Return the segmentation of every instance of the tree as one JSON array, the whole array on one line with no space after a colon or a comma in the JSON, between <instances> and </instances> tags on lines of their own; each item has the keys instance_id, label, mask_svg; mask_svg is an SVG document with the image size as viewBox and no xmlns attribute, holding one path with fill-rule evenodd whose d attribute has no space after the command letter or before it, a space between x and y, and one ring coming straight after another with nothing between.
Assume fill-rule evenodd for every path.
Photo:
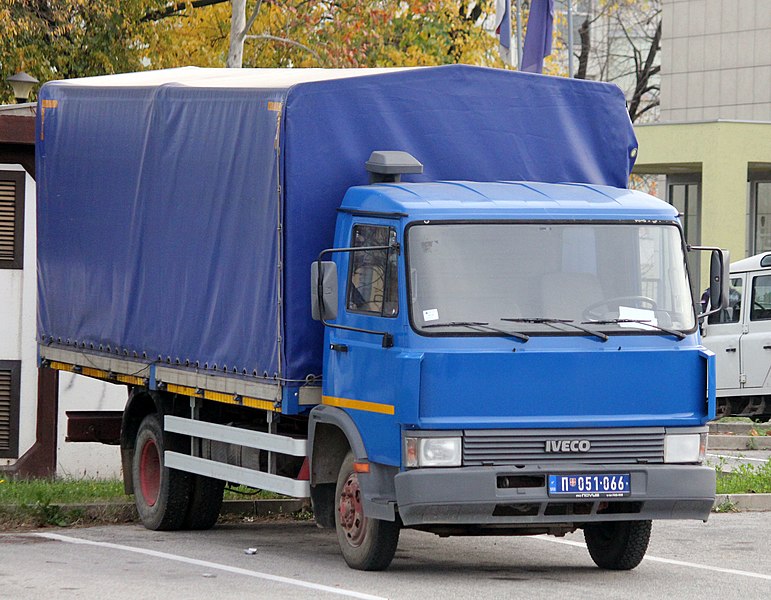
<instances>
[{"instance_id":1,"label":"tree","mask_svg":"<svg viewBox=\"0 0 771 600\"><path fill-rule=\"evenodd\" d=\"M0 0L0 17L4 30L0 42L0 67L3 79L23 69L43 82L53 79L68 78L138 70L142 69L147 45L143 38L152 25L141 20L146 11L160 9L166 3L162 0ZM13 101L10 89L4 88L0 94L0 101Z\"/></svg>"},{"instance_id":2,"label":"tree","mask_svg":"<svg viewBox=\"0 0 771 600\"><path fill-rule=\"evenodd\" d=\"M314 2L303 0L248 2L236 0L237 21L236 31L245 31L240 23L247 25L243 49L243 67L335 67L428 65L461 62L476 64L498 64L495 38L483 28L492 7L492 1L447 0L394 2L387 0L338 0L331 2ZM151 42L150 58L154 68L178 64L181 59L197 64L223 66L232 46L228 44L231 19L230 3L198 9L189 8L157 20L158 41Z\"/></svg>"},{"instance_id":3,"label":"tree","mask_svg":"<svg viewBox=\"0 0 771 600\"><path fill-rule=\"evenodd\" d=\"M625 93L631 120L635 122L653 114L659 105L659 88L658 77L660 70L659 54L661 39L661 9L660 0L595 0L589 3L579 29L580 48L576 78L590 78L617 83Z\"/></svg>"}]
</instances>

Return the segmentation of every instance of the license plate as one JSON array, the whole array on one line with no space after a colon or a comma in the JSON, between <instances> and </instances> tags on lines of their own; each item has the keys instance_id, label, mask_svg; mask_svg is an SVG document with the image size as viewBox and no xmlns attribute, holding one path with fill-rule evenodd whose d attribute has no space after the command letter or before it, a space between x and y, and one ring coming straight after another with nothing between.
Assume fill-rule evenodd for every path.
<instances>
[{"instance_id":1,"label":"license plate","mask_svg":"<svg viewBox=\"0 0 771 600\"><path fill-rule=\"evenodd\" d=\"M556 496L580 498L598 498L621 497L631 494L630 474L571 474L569 475L549 475L548 482L548 492L550 496Z\"/></svg>"}]
</instances>

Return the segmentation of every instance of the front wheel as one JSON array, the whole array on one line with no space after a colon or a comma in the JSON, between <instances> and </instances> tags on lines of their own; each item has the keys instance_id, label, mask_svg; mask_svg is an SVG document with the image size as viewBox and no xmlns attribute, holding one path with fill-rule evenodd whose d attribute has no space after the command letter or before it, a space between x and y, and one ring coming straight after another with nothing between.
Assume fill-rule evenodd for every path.
<instances>
[{"instance_id":1,"label":"front wheel","mask_svg":"<svg viewBox=\"0 0 771 600\"><path fill-rule=\"evenodd\" d=\"M362 508L362 497L357 474L354 469L354 455L349 451L340 469L336 486L336 499L335 522L338 541L344 558L349 567L359 570L374 571L386 569L391 563L397 547L400 529L396 521L392 522L365 517Z\"/></svg>"},{"instance_id":2,"label":"front wheel","mask_svg":"<svg viewBox=\"0 0 771 600\"><path fill-rule=\"evenodd\" d=\"M592 558L598 567L611 570L631 570L640 564L647 550L651 533L652 521L622 521L587 524L584 528L584 535L587 547Z\"/></svg>"}]
</instances>

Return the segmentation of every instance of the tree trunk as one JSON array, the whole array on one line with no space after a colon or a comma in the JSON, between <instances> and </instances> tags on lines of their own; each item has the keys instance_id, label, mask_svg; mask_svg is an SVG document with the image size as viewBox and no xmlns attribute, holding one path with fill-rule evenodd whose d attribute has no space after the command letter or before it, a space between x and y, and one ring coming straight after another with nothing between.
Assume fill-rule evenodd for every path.
<instances>
[{"instance_id":1,"label":"tree trunk","mask_svg":"<svg viewBox=\"0 0 771 600\"><path fill-rule=\"evenodd\" d=\"M578 70L574 78L582 79L586 79L589 57L591 49L591 28L588 16L581 25L579 29L579 33L581 42L581 48L579 58Z\"/></svg>"},{"instance_id":2,"label":"tree trunk","mask_svg":"<svg viewBox=\"0 0 771 600\"><path fill-rule=\"evenodd\" d=\"M230 43L227 64L227 68L241 68L243 61L243 52L246 21L246 0L232 0L232 13L231 22Z\"/></svg>"}]
</instances>

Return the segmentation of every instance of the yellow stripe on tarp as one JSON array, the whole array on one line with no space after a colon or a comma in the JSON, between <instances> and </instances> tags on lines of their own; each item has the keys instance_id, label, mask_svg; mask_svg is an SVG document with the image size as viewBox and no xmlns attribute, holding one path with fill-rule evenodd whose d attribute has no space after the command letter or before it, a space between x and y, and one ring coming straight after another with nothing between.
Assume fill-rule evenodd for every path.
<instances>
[{"instance_id":1,"label":"yellow stripe on tarp","mask_svg":"<svg viewBox=\"0 0 771 600\"><path fill-rule=\"evenodd\" d=\"M396 412L394 406L385 404L350 399L327 396L322 396L322 404L343 408L373 412L384 414L392 415Z\"/></svg>"},{"instance_id":2,"label":"yellow stripe on tarp","mask_svg":"<svg viewBox=\"0 0 771 600\"><path fill-rule=\"evenodd\" d=\"M111 373L107 371L90 367L80 367L79 374L90 377L108 381L116 381L122 383L137 385L145 385L145 379L140 376ZM56 370L78 373L75 365L54 361L47 364L49 368Z\"/></svg>"},{"instance_id":3,"label":"yellow stripe on tarp","mask_svg":"<svg viewBox=\"0 0 771 600\"><path fill-rule=\"evenodd\" d=\"M271 411L280 411L280 407L277 408L272 401L243 396L236 398L237 395L207 390L202 390L186 386L174 384L166 384L166 391L192 397L198 397L222 403L239 406L243 406Z\"/></svg>"},{"instance_id":4,"label":"yellow stripe on tarp","mask_svg":"<svg viewBox=\"0 0 771 600\"><path fill-rule=\"evenodd\" d=\"M74 366L72 365L55 361L51 361L48 365L51 369L63 371L67 371L71 372L74 370Z\"/></svg>"}]
</instances>

